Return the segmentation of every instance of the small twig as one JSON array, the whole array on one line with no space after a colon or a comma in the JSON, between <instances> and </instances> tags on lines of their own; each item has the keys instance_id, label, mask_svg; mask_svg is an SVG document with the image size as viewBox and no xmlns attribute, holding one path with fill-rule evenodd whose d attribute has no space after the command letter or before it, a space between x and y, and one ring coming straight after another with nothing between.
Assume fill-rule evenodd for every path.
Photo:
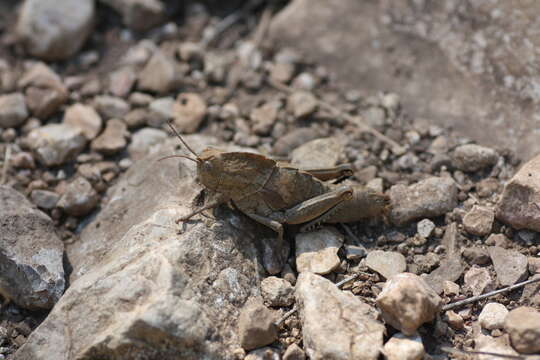
<instances>
[{"instance_id":1,"label":"small twig","mask_svg":"<svg viewBox=\"0 0 540 360\"><path fill-rule=\"evenodd\" d=\"M528 358L527 356L511 355L489 352L479 351L475 351L463 350L446 347L441 347L441 350L448 353L459 355L484 355L505 358L516 359L520 360L524 360Z\"/></svg>"},{"instance_id":2,"label":"small twig","mask_svg":"<svg viewBox=\"0 0 540 360\"><path fill-rule=\"evenodd\" d=\"M362 122L355 121L355 119L350 115L342 111L333 105L324 101L317 99L319 106L344 119L350 123L360 127L362 131L370 133L376 137L380 140L386 143L391 146L391 150L397 155L402 155L405 151L405 147L404 147L388 137L377 130ZM273 87L280 91L284 92L289 94L295 91L288 86L284 84L274 80L270 78L267 78L268 83Z\"/></svg>"},{"instance_id":3,"label":"small twig","mask_svg":"<svg viewBox=\"0 0 540 360\"><path fill-rule=\"evenodd\" d=\"M0 181L0 185L5 185L7 181L7 174L8 172L11 155L11 148L9 144L6 144L6 148L5 153L3 166L2 171L2 175Z\"/></svg>"},{"instance_id":4,"label":"small twig","mask_svg":"<svg viewBox=\"0 0 540 360\"><path fill-rule=\"evenodd\" d=\"M342 287L343 285L347 283L355 280L361 275L366 275L366 273L359 272L355 274L347 278L346 278L335 284L338 288ZM274 323L278 327L288 318L294 314L297 310L296 304L295 304L292 309L285 313L279 320Z\"/></svg>"},{"instance_id":5,"label":"small twig","mask_svg":"<svg viewBox=\"0 0 540 360\"><path fill-rule=\"evenodd\" d=\"M471 303L476 302L485 298L491 297L495 295L513 290L527 285L536 282L540 282L540 277L538 278L532 279L516 284L509 286L505 288L489 292L478 296L474 296L463 300L448 304L442 307L442 311L445 311L453 309L457 307Z\"/></svg>"}]
</instances>

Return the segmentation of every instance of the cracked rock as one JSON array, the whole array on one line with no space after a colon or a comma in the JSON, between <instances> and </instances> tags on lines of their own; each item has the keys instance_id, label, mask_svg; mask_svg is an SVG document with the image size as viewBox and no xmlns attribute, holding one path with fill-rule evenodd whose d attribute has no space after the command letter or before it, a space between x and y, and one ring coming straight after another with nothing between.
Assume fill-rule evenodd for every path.
<instances>
[{"instance_id":1,"label":"cracked rock","mask_svg":"<svg viewBox=\"0 0 540 360\"><path fill-rule=\"evenodd\" d=\"M392 209L390 215L391 220L397 225L402 225L412 220L425 217L434 217L442 215L454 209L457 205L457 187L454 181L450 178L436 177L432 177L409 186L399 184L392 186L389 192L392 204Z\"/></svg>"},{"instance_id":2,"label":"cracked rock","mask_svg":"<svg viewBox=\"0 0 540 360\"><path fill-rule=\"evenodd\" d=\"M327 274L339 266L340 262L340 258L337 254L339 249L343 244L344 240L343 235L333 228L326 227L320 230L306 233L300 233L296 235L296 266L299 273L306 272L312 272L318 274Z\"/></svg>"},{"instance_id":3,"label":"cracked rock","mask_svg":"<svg viewBox=\"0 0 540 360\"><path fill-rule=\"evenodd\" d=\"M327 279L312 273L301 273L298 278L295 294L300 318L302 325L303 340L306 353L310 359L327 359L344 360L348 359L369 360L378 359L382 344L385 327L377 319L377 311L371 306L363 302L352 294L343 292Z\"/></svg>"},{"instance_id":4,"label":"cracked rock","mask_svg":"<svg viewBox=\"0 0 540 360\"><path fill-rule=\"evenodd\" d=\"M416 275L411 273L403 273L395 276L386 282L382 291L378 296L376 301L379 308L386 323L401 331L406 335L414 335L416 331L423 323L432 321L438 313L442 304L442 300L429 286L423 279Z\"/></svg>"},{"instance_id":5,"label":"cracked rock","mask_svg":"<svg viewBox=\"0 0 540 360\"><path fill-rule=\"evenodd\" d=\"M37 209L21 194L7 186L0 186L0 226L2 233L0 241L0 292L4 298L14 301L17 305L31 310L50 309L61 297L65 288L64 272L62 259L64 250L63 242L57 237L52 220L45 214Z\"/></svg>"}]
</instances>

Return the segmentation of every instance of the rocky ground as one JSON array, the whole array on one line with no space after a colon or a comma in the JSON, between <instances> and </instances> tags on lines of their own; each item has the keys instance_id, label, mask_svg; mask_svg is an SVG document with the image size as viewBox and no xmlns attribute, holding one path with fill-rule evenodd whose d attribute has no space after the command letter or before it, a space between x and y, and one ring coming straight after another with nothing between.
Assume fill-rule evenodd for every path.
<instances>
[{"instance_id":1,"label":"rocky ground","mask_svg":"<svg viewBox=\"0 0 540 360\"><path fill-rule=\"evenodd\" d=\"M0 227L0 294L5 303L0 314L0 359L306 359L377 359L383 354L389 359L408 359L462 357L458 350L520 355L540 353L540 282L450 309L447 304L540 277L540 158L534 158L520 167L520 160L510 149L485 147L449 129L409 115L396 92L339 91L331 69L310 61L295 47L279 47L265 35L274 15L286 4L260 1L234 11L196 2L162 8L151 1L139 7L128 1L79 2L73 9L69 0L29 1L0 3ZM260 153L305 168L353 164L355 174L343 184L360 184L389 196L392 208L386 216L359 223L327 226L303 234L296 226L286 227L284 242L277 241L275 233L225 205L178 226L174 221L210 200L197 180L195 165L186 159L156 161L165 155L190 153L168 132L167 122L171 120L197 153L209 146ZM240 17L224 29L223 13ZM65 10L74 16L64 20Z\"/></svg>"}]
</instances>

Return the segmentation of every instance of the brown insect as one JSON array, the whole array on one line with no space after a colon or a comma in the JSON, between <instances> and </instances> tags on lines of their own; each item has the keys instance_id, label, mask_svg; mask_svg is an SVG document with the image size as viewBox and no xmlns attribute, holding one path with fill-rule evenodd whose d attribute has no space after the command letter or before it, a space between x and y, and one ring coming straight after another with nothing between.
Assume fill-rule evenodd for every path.
<instances>
[{"instance_id":1,"label":"brown insect","mask_svg":"<svg viewBox=\"0 0 540 360\"><path fill-rule=\"evenodd\" d=\"M174 155L163 158L180 157L189 159L197 163L198 177L205 188L218 194L217 200L177 220L177 223L188 220L195 215L223 203L229 203L252 219L276 231L280 240L283 238L283 224L304 224L300 231L307 231L323 223L347 223L384 215L389 210L389 199L387 195L371 190L359 185L334 185L323 181L351 176L352 172L350 165L343 165L332 168L302 170L288 164L284 164L261 155L245 152L227 152L209 147L197 155L187 144L173 126L169 124L172 130L184 145L195 157L183 155Z\"/></svg>"}]
</instances>

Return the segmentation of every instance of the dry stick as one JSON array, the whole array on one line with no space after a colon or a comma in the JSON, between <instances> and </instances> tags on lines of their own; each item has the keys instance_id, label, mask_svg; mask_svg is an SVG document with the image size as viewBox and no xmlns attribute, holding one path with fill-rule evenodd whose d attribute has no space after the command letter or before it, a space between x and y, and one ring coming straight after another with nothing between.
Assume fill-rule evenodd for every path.
<instances>
[{"instance_id":1,"label":"dry stick","mask_svg":"<svg viewBox=\"0 0 540 360\"><path fill-rule=\"evenodd\" d=\"M324 101L317 99L318 104L323 108L355 125L360 127L361 131L370 133L380 140L390 145L392 152L398 155L405 153L405 148L395 141L386 136L377 130L362 122L355 121L355 119L350 115L342 111L333 105ZM273 87L280 91L290 94L295 91L293 89L286 85L270 78L267 78L268 83Z\"/></svg>"},{"instance_id":2,"label":"dry stick","mask_svg":"<svg viewBox=\"0 0 540 360\"><path fill-rule=\"evenodd\" d=\"M482 299L490 297L495 295L513 290L527 285L536 282L540 282L540 277L538 278L532 279L513 285L509 286L505 288L493 291L487 293L482 295L476 296L452 303L446 305L442 307L442 311L446 311L457 307L478 301Z\"/></svg>"},{"instance_id":3,"label":"dry stick","mask_svg":"<svg viewBox=\"0 0 540 360\"><path fill-rule=\"evenodd\" d=\"M366 273L359 272L349 277L344 279L337 283L335 285L339 288L347 283L355 280L361 275L370 275ZM278 327L288 318L296 312L297 310L296 303L291 310L290 310L281 317L275 324Z\"/></svg>"},{"instance_id":4,"label":"dry stick","mask_svg":"<svg viewBox=\"0 0 540 360\"><path fill-rule=\"evenodd\" d=\"M2 175L0 181L0 185L2 185L6 184L7 180L7 175L10 161L11 153L11 148L9 144L7 144L4 158L4 162L2 171Z\"/></svg>"}]
</instances>

